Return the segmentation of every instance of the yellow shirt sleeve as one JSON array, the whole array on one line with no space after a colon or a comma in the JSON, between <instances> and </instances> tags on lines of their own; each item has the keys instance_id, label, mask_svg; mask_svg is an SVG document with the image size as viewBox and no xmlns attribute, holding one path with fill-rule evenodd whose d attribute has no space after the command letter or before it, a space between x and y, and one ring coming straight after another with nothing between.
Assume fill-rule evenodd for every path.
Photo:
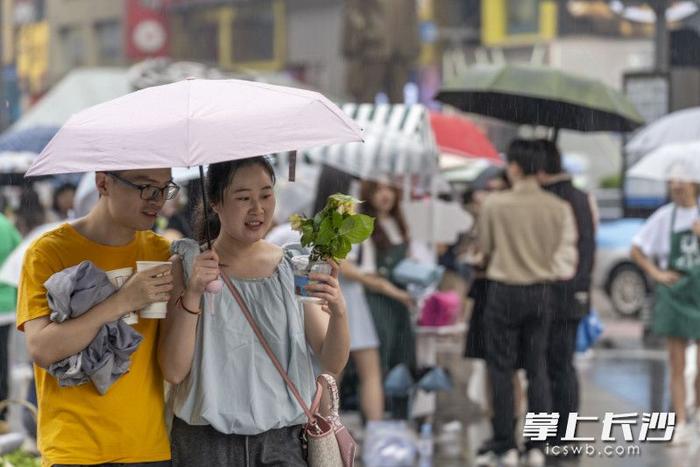
<instances>
[{"instance_id":1,"label":"yellow shirt sleeve","mask_svg":"<svg viewBox=\"0 0 700 467\"><path fill-rule=\"evenodd\" d=\"M56 268L48 261L47 257L42 250L40 242L38 241L29 247L25 255L18 290L18 297L16 325L20 331L24 331L24 323L28 321L50 315L44 283L56 272Z\"/></svg>"}]
</instances>

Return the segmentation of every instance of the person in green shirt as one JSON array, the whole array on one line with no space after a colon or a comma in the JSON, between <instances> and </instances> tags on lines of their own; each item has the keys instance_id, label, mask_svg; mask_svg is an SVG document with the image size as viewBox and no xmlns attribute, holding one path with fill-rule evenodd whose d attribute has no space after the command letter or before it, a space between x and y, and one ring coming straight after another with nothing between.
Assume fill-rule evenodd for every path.
<instances>
[{"instance_id":1,"label":"person in green shirt","mask_svg":"<svg viewBox=\"0 0 700 467\"><path fill-rule=\"evenodd\" d=\"M0 401L8 398L9 394L9 366L8 355L9 333L14 320L5 319L9 314L14 312L16 307L17 292L16 288L10 285L0 282ZM21 241L21 235L14 226L4 215L0 214L0 267ZM0 433L8 431L5 420L5 411L0 412Z\"/></svg>"}]
</instances>

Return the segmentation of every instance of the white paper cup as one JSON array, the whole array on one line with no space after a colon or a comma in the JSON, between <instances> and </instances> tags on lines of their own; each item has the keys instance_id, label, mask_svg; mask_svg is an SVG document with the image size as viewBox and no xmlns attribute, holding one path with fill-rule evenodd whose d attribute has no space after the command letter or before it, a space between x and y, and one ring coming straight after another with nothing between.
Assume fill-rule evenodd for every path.
<instances>
[{"instance_id":1,"label":"white paper cup","mask_svg":"<svg viewBox=\"0 0 700 467\"><path fill-rule=\"evenodd\" d=\"M107 270L106 274L112 284L119 289L129 278L133 273L133 267L127 267L114 270L108 271ZM121 318L126 324L132 325L138 323L138 314L135 312L129 312Z\"/></svg>"},{"instance_id":2,"label":"white paper cup","mask_svg":"<svg viewBox=\"0 0 700 467\"><path fill-rule=\"evenodd\" d=\"M149 305L140 311L140 317L146 319L165 319L167 312L167 301L162 302L157 302ZM158 266L167 265L171 266L173 264L169 261L136 261L136 270L139 272L158 267Z\"/></svg>"}]
</instances>

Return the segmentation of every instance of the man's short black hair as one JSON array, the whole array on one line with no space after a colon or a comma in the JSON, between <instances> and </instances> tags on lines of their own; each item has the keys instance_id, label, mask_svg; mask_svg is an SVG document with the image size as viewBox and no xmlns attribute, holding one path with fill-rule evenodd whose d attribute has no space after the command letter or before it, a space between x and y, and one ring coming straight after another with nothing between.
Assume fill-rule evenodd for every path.
<instances>
[{"instance_id":1,"label":"man's short black hair","mask_svg":"<svg viewBox=\"0 0 700 467\"><path fill-rule=\"evenodd\" d=\"M553 141L545 139L538 140L543 147L545 153L544 172L550 175L555 175L559 174L563 171L561 154L555 143Z\"/></svg>"},{"instance_id":2,"label":"man's short black hair","mask_svg":"<svg viewBox=\"0 0 700 467\"><path fill-rule=\"evenodd\" d=\"M519 166L525 176L530 176L535 175L544 169L545 159L545 150L543 146L539 141L523 139L514 139L510 144L507 151L507 159L508 163L514 163Z\"/></svg>"}]
</instances>

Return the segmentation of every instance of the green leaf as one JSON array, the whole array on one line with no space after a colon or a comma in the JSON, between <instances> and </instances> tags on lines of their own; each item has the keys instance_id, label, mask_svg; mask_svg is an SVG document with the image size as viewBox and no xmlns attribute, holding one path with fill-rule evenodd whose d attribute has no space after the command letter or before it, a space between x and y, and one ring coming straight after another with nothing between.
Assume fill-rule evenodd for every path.
<instances>
[{"instance_id":1,"label":"green leaf","mask_svg":"<svg viewBox=\"0 0 700 467\"><path fill-rule=\"evenodd\" d=\"M302 246L307 247L311 245L313 239L311 235L304 234L301 238L301 242Z\"/></svg>"},{"instance_id":2,"label":"green leaf","mask_svg":"<svg viewBox=\"0 0 700 467\"><path fill-rule=\"evenodd\" d=\"M324 211L322 210L314 216L313 221L313 225L315 230L319 228L324 218Z\"/></svg>"},{"instance_id":3,"label":"green leaf","mask_svg":"<svg viewBox=\"0 0 700 467\"><path fill-rule=\"evenodd\" d=\"M351 250L353 244L345 237L339 237L339 245L334 251L333 257L339 260L345 259Z\"/></svg>"},{"instance_id":4,"label":"green leaf","mask_svg":"<svg viewBox=\"0 0 700 467\"><path fill-rule=\"evenodd\" d=\"M333 240L336 235L335 229L333 229L332 218L327 217L322 220L320 225L318 234L315 241L316 245L327 245Z\"/></svg>"},{"instance_id":5,"label":"green leaf","mask_svg":"<svg viewBox=\"0 0 700 467\"><path fill-rule=\"evenodd\" d=\"M345 219L341 228L341 234L352 243L360 243L367 239L372 233L374 229L374 218L363 214L357 214Z\"/></svg>"},{"instance_id":6,"label":"green leaf","mask_svg":"<svg viewBox=\"0 0 700 467\"><path fill-rule=\"evenodd\" d=\"M339 229L341 226L343 222L343 216L338 212L333 210L332 215L332 224L334 229Z\"/></svg>"}]
</instances>

